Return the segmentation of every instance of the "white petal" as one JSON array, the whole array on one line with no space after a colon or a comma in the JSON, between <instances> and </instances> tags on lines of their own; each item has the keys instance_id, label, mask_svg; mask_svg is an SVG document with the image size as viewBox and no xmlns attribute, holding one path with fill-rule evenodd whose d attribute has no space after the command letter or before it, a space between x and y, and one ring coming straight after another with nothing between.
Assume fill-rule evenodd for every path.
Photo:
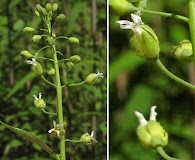
<instances>
[{"instance_id":1,"label":"white petal","mask_svg":"<svg viewBox=\"0 0 195 160\"><path fill-rule=\"evenodd\" d=\"M94 133L94 131L92 131L90 136L93 137Z\"/></svg>"},{"instance_id":2,"label":"white petal","mask_svg":"<svg viewBox=\"0 0 195 160\"><path fill-rule=\"evenodd\" d=\"M131 17L135 25L138 26L142 23L141 17L137 15L133 14L131 14Z\"/></svg>"},{"instance_id":3,"label":"white petal","mask_svg":"<svg viewBox=\"0 0 195 160\"><path fill-rule=\"evenodd\" d=\"M132 29L133 30L135 25L133 25L135 24L131 22L126 20L118 20L120 21L115 21L120 24L121 29Z\"/></svg>"},{"instance_id":4,"label":"white petal","mask_svg":"<svg viewBox=\"0 0 195 160\"><path fill-rule=\"evenodd\" d=\"M104 78L103 73L101 73L98 71L97 75L96 73L97 77L103 78L103 76Z\"/></svg>"},{"instance_id":5,"label":"white petal","mask_svg":"<svg viewBox=\"0 0 195 160\"><path fill-rule=\"evenodd\" d=\"M36 101L38 99L36 95L33 95Z\"/></svg>"},{"instance_id":6,"label":"white petal","mask_svg":"<svg viewBox=\"0 0 195 160\"><path fill-rule=\"evenodd\" d=\"M50 133L56 130L53 128L48 131Z\"/></svg>"},{"instance_id":7,"label":"white petal","mask_svg":"<svg viewBox=\"0 0 195 160\"><path fill-rule=\"evenodd\" d=\"M40 94L39 92L39 98L43 97L42 96L41 92Z\"/></svg>"},{"instance_id":8,"label":"white petal","mask_svg":"<svg viewBox=\"0 0 195 160\"><path fill-rule=\"evenodd\" d=\"M134 111L134 112L137 117L140 124L141 126L142 124L142 126L147 124L147 122L143 115L143 114L140 113L136 111Z\"/></svg>"},{"instance_id":9,"label":"white petal","mask_svg":"<svg viewBox=\"0 0 195 160\"><path fill-rule=\"evenodd\" d=\"M156 106L152 106L151 109L150 116L150 120L152 120L156 121L156 119L157 113L155 112Z\"/></svg>"}]
</instances>

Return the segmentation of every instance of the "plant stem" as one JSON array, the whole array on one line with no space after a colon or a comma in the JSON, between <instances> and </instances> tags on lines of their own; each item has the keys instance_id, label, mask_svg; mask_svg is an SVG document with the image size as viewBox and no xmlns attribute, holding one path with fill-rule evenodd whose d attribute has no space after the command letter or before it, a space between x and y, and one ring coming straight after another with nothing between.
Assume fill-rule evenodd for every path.
<instances>
[{"instance_id":1,"label":"plant stem","mask_svg":"<svg viewBox=\"0 0 195 160\"><path fill-rule=\"evenodd\" d=\"M145 10L141 10L141 13L149 14L162 16L167 17L178 19L183 21L188 22L188 18L184 16L178 15L171 13L162 12L156 11ZM136 10L139 11L139 10L140 9Z\"/></svg>"},{"instance_id":2,"label":"plant stem","mask_svg":"<svg viewBox=\"0 0 195 160\"><path fill-rule=\"evenodd\" d=\"M55 72L56 86L57 98L57 102L58 118L58 123L61 124L63 123L63 115L62 98L62 88L61 84L60 75L57 56L55 45L55 43L52 47L53 53L54 66ZM60 159L62 160L66 160L65 145L65 140L64 142L65 136L62 136L60 139Z\"/></svg>"},{"instance_id":3,"label":"plant stem","mask_svg":"<svg viewBox=\"0 0 195 160\"><path fill-rule=\"evenodd\" d=\"M193 52L194 66L195 68L195 35L194 37L195 33L195 0L188 0L188 6L189 18L189 22L188 22L190 33L192 46Z\"/></svg>"},{"instance_id":4,"label":"plant stem","mask_svg":"<svg viewBox=\"0 0 195 160\"><path fill-rule=\"evenodd\" d=\"M183 80L176 76L172 73L166 69L166 68L162 63L158 57L155 62L157 66L161 69L162 72L172 79L181 84L187 87L195 90L195 85L193 85Z\"/></svg>"},{"instance_id":5,"label":"plant stem","mask_svg":"<svg viewBox=\"0 0 195 160\"><path fill-rule=\"evenodd\" d=\"M57 86L49 81L42 75L41 77L44 81L52 86L57 87Z\"/></svg>"},{"instance_id":6,"label":"plant stem","mask_svg":"<svg viewBox=\"0 0 195 160\"><path fill-rule=\"evenodd\" d=\"M158 152L164 159L169 160L178 160L180 159L173 158L167 155L164 150L161 146L159 146L156 148Z\"/></svg>"}]
</instances>

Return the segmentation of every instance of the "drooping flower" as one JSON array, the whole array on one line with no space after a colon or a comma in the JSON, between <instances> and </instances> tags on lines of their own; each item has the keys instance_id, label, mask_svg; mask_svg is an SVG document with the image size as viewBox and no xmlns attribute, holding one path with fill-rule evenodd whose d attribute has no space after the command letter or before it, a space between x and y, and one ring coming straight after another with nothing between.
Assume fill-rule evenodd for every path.
<instances>
[{"instance_id":1,"label":"drooping flower","mask_svg":"<svg viewBox=\"0 0 195 160\"><path fill-rule=\"evenodd\" d=\"M94 84L97 80L99 78L103 78L103 76L104 78L103 73L100 73L98 70L98 73L93 73L89 74L86 78L86 82L89 84Z\"/></svg>"},{"instance_id":2,"label":"drooping flower","mask_svg":"<svg viewBox=\"0 0 195 160\"><path fill-rule=\"evenodd\" d=\"M92 144L92 141L96 142L97 143L98 143L96 139L94 137L93 139L94 133L94 131L92 131L90 136L87 132L81 136L80 141L81 139L81 142L87 145Z\"/></svg>"},{"instance_id":3,"label":"drooping flower","mask_svg":"<svg viewBox=\"0 0 195 160\"><path fill-rule=\"evenodd\" d=\"M147 147L154 148L160 146L164 147L168 142L168 135L166 131L163 128L156 120L157 113L155 112L156 106L152 106L154 107L151 107L150 118L149 122L148 120L147 122L143 115L143 114L140 113L136 111L134 111L138 119L140 124L137 129L137 134L138 138L143 145Z\"/></svg>"},{"instance_id":4,"label":"drooping flower","mask_svg":"<svg viewBox=\"0 0 195 160\"><path fill-rule=\"evenodd\" d=\"M127 20L123 20L115 21L120 24L121 29L129 29L133 31L133 36L129 38L131 50L132 48L136 53L138 55L144 58L157 58L159 55L160 50L159 46L159 42L157 37L154 31L149 26L144 24L142 21L140 15L139 17L140 12L136 13L138 14L131 14L131 19L132 17L133 22L131 22Z\"/></svg>"},{"instance_id":5,"label":"drooping flower","mask_svg":"<svg viewBox=\"0 0 195 160\"><path fill-rule=\"evenodd\" d=\"M42 94L40 92L38 97L35 95L33 95L35 99L34 102L35 107L40 108L45 108L46 107L46 103L45 102L42 98Z\"/></svg>"},{"instance_id":6,"label":"drooping flower","mask_svg":"<svg viewBox=\"0 0 195 160\"><path fill-rule=\"evenodd\" d=\"M34 73L39 76L43 74L43 70L41 64L38 62L37 62L35 58L32 58L32 60L27 60L27 63L33 66L31 68Z\"/></svg>"}]
</instances>

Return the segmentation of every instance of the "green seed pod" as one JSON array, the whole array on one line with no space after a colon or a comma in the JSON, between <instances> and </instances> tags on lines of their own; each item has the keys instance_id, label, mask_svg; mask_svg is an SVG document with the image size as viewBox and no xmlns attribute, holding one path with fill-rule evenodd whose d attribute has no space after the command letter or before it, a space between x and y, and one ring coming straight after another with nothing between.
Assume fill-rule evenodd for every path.
<instances>
[{"instance_id":1,"label":"green seed pod","mask_svg":"<svg viewBox=\"0 0 195 160\"><path fill-rule=\"evenodd\" d=\"M35 15L40 18L41 17L38 11L36 9L35 11Z\"/></svg>"},{"instance_id":2,"label":"green seed pod","mask_svg":"<svg viewBox=\"0 0 195 160\"><path fill-rule=\"evenodd\" d=\"M71 44L79 44L79 39L75 37L70 37L68 38Z\"/></svg>"},{"instance_id":3,"label":"green seed pod","mask_svg":"<svg viewBox=\"0 0 195 160\"><path fill-rule=\"evenodd\" d=\"M181 61L184 62L191 62L193 59L192 45L190 41L188 40L185 40L181 41L179 45L176 47L175 48L173 52L173 53L175 57L176 58Z\"/></svg>"},{"instance_id":4,"label":"green seed pod","mask_svg":"<svg viewBox=\"0 0 195 160\"><path fill-rule=\"evenodd\" d=\"M58 8L58 4L57 3L53 3L52 8L52 12L58 11L57 10Z\"/></svg>"},{"instance_id":5,"label":"green seed pod","mask_svg":"<svg viewBox=\"0 0 195 160\"><path fill-rule=\"evenodd\" d=\"M50 76L54 76L55 74L55 70L56 69L52 68L48 71L48 73Z\"/></svg>"},{"instance_id":6,"label":"green seed pod","mask_svg":"<svg viewBox=\"0 0 195 160\"><path fill-rule=\"evenodd\" d=\"M98 77L96 73L93 73L89 74L86 78L86 82L89 84L93 84L97 81Z\"/></svg>"},{"instance_id":7,"label":"green seed pod","mask_svg":"<svg viewBox=\"0 0 195 160\"><path fill-rule=\"evenodd\" d=\"M29 51L25 50L23 50L23 52L22 50L20 54L23 58L28 59L32 59L34 57Z\"/></svg>"},{"instance_id":8,"label":"green seed pod","mask_svg":"<svg viewBox=\"0 0 195 160\"><path fill-rule=\"evenodd\" d=\"M52 10L51 4L49 3L47 3L45 7L48 13L50 13Z\"/></svg>"},{"instance_id":9,"label":"green seed pod","mask_svg":"<svg viewBox=\"0 0 195 160\"><path fill-rule=\"evenodd\" d=\"M87 133L86 133L82 135L80 139L82 142L83 143L86 145L90 145L92 141L92 137Z\"/></svg>"},{"instance_id":10,"label":"green seed pod","mask_svg":"<svg viewBox=\"0 0 195 160\"><path fill-rule=\"evenodd\" d=\"M43 70L41 64L36 61L36 63L34 66L33 64L31 68L34 73L39 76L43 74Z\"/></svg>"},{"instance_id":11,"label":"green seed pod","mask_svg":"<svg viewBox=\"0 0 195 160\"><path fill-rule=\"evenodd\" d=\"M79 55L74 55L69 58L72 63L77 63L81 61L81 59Z\"/></svg>"},{"instance_id":12,"label":"green seed pod","mask_svg":"<svg viewBox=\"0 0 195 160\"><path fill-rule=\"evenodd\" d=\"M45 102L42 98L38 98L34 100L34 103L35 107L39 108L39 109L47 107L46 106L46 103Z\"/></svg>"},{"instance_id":13,"label":"green seed pod","mask_svg":"<svg viewBox=\"0 0 195 160\"><path fill-rule=\"evenodd\" d=\"M65 18L65 15L63 14L59 14L57 17L56 21L57 23L61 23L64 22Z\"/></svg>"},{"instance_id":14,"label":"green seed pod","mask_svg":"<svg viewBox=\"0 0 195 160\"><path fill-rule=\"evenodd\" d=\"M35 29L31 27L26 27L22 30L27 33L31 33L35 31Z\"/></svg>"},{"instance_id":15,"label":"green seed pod","mask_svg":"<svg viewBox=\"0 0 195 160\"><path fill-rule=\"evenodd\" d=\"M47 37L47 40L49 44L50 45L52 45L50 46L54 45L54 41L53 37L49 37L48 39Z\"/></svg>"},{"instance_id":16,"label":"green seed pod","mask_svg":"<svg viewBox=\"0 0 195 160\"><path fill-rule=\"evenodd\" d=\"M160 51L159 42L157 37L153 30L148 26L143 24L141 26L141 34L139 33L134 32L133 38L132 36L130 39L130 47L137 52L138 55L144 58L157 58L159 55Z\"/></svg>"},{"instance_id":17,"label":"green seed pod","mask_svg":"<svg viewBox=\"0 0 195 160\"><path fill-rule=\"evenodd\" d=\"M161 146L163 147L167 145L168 143L168 135L167 133L159 123L155 121L151 120L147 123L147 124L143 126L144 125L139 125L137 129L137 133L139 141L146 147L153 148L155 149L156 147Z\"/></svg>"},{"instance_id":18,"label":"green seed pod","mask_svg":"<svg viewBox=\"0 0 195 160\"><path fill-rule=\"evenodd\" d=\"M74 63L70 61L69 61L65 63L66 65L69 69L73 69L74 67Z\"/></svg>"},{"instance_id":19,"label":"green seed pod","mask_svg":"<svg viewBox=\"0 0 195 160\"><path fill-rule=\"evenodd\" d=\"M36 43L37 43L41 40L42 36L40 35L35 35L32 37L32 41Z\"/></svg>"},{"instance_id":20,"label":"green seed pod","mask_svg":"<svg viewBox=\"0 0 195 160\"><path fill-rule=\"evenodd\" d=\"M130 13L134 12L138 9L126 0L109 0L110 13L113 15L118 16L123 16Z\"/></svg>"}]
</instances>

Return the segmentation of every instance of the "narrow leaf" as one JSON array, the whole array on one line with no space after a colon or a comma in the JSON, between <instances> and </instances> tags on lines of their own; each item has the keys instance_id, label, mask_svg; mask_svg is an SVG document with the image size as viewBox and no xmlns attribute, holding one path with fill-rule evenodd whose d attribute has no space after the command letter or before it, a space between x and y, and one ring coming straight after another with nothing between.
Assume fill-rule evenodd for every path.
<instances>
[{"instance_id":1,"label":"narrow leaf","mask_svg":"<svg viewBox=\"0 0 195 160\"><path fill-rule=\"evenodd\" d=\"M41 145L41 148L50 154L50 155L55 156L55 154L48 145L44 143L41 139L38 138L34 135L29 132L26 131L15 127L9 126L11 125L6 124L1 121L0 122L0 123L6 127L7 128L19 135L29 140L30 141L35 143L39 145L40 147Z\"/></svg>"}]
</instances>

